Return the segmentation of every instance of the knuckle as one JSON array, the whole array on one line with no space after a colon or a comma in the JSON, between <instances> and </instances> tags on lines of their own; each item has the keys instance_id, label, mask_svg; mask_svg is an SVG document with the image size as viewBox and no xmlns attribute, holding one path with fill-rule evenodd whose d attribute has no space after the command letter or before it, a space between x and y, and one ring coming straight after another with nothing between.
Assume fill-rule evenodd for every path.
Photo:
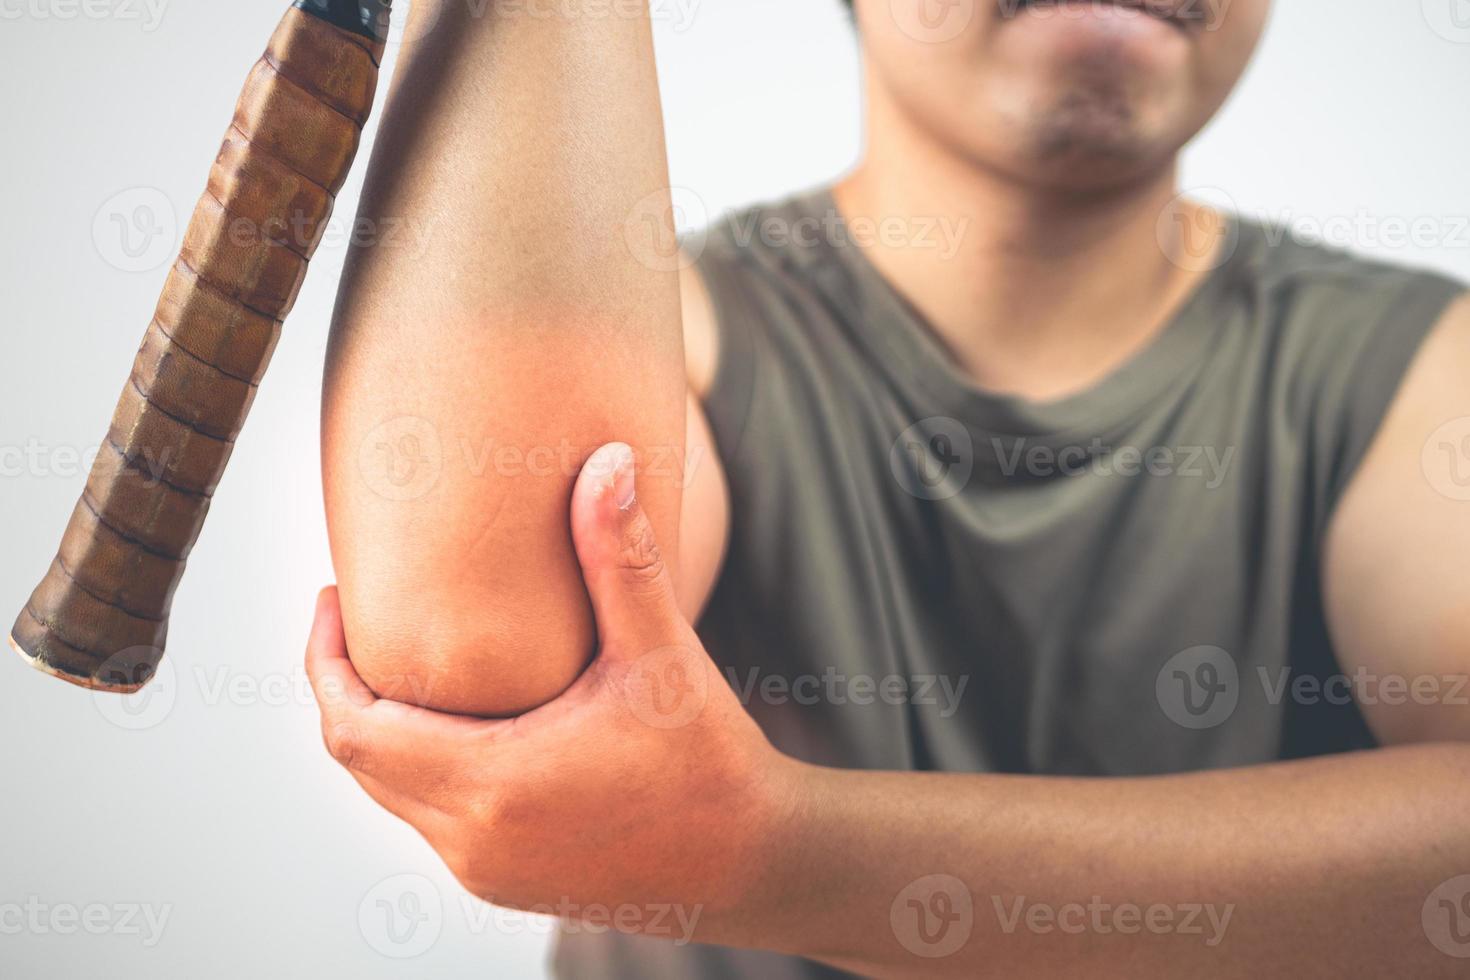
<instances>
[{"instance_id":1,"label":"knuckle","mask_svg":"<svg viewBox=\"0 0 1470 980\"><path fill-rule=\"evenodd\" d=\"M467 823L483 831L493 827L498 822L499 814L499 806L497 800L492 796L485 794L478 794L464 804L464 817Z\"/></svg>"},{"instance_id":2,"label":"knuckle","mask_svg":"<svg viewBox=\"0 0 1470 980\"><path fill-rule=\"evenodd\" d=\"M337 761L347 768L353 768L361 763L363 756L363 741L360 731L350 723L338 721L324 725L324 741L329 754Z\"/></svg>"},{"instance_id":3,"label":"knuckle","mask_svg":"<svg viewBox=\"0 0 1470 980\"><path fill-rule=\"evenodd\" d=\"M451 857L446 863L454 877L470 893L481 897L493 894L499 871L493 856L487 849L483 841L468 841L455 846Z\"/></svg>"},{"instance_id":4,"label":"knuckle","mask_svg":"<svg viewBox=\"0 0 1470 980\"><path fill-rule=\"evenodd\" d=\"M627 577L636 582L654 583L661 577L664 569L663 559L652 526L646 518L640 518L630 530L618 557L619 565Z\"/></svg>"}]
</instances>

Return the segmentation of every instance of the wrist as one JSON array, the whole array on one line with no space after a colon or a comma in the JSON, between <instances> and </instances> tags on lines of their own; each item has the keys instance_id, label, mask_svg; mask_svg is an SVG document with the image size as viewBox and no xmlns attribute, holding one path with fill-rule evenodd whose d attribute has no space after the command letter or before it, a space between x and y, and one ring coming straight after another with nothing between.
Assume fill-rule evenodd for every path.
<instances>
[{"instance_id":1,"label":"wrist","mask_svg":"<svg viewBox=\"0 0 1470 980\"><path fill-rule=\"evenodd\" d=\"M701 940L785 952L796 937L788 935L788 925L794 921L796 896L802 889L811 852L807 842L815 825L824 783L821 769L784 755L772 748L743 804L732 804L731 819L737 830L733 837L740 841L733 862L741 871L725 900L723 913L710 920L710 934Z\"/></svg>"}]
</instances>

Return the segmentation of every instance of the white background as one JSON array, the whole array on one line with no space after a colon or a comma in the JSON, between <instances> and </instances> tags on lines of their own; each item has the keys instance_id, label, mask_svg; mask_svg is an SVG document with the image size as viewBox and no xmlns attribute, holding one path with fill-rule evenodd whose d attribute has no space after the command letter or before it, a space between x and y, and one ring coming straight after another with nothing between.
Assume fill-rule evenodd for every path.
<instances>
[{"instance_id":1,"label":"white background","mask_svg":"<svg viewBox=\"0 0 1470 980\"><path fill-rule=\"evenodd\" d=\"M7 977L538 977L543 970L544 924L483 918L416 834L375 808L325 755L299 664L314 594L331 576L318 483L317 406L323 345L344 248L339 239L320 251L176 600L167 671L151 699L130 706L70 688L0 656L0 975ZM0 168L0 365L0 615L11 616L46 568L85 476L75 457L99 440L174 253L173 229L192 209L243 79L280 16L284 0L153 0L158 19L138 0L0 0ZM1243 210L1304 226L1332 218L1360 248L1470 276L1470 119L1470 1L1290 0L1279 5L1266 44L1239 95L1187 156L1185 187L1223 188ZM860 140L856 47L836 0L661 0L658 34L675 185L691 188L712 212L829 180L855 160ZM168 907L170 918L156 945L121 928L91 936L63 916L92 904ZM405 911L405 885L419 890L425 919L408 946L393 946L380 900ZM114 216L147 218L165 233L135 261L122 252ZM1402 248L1391 240L1394 225L1427 218L1438 245ZM361 167L339 200L339 218L354 215ZM41 929L17 920L27 903L44 907Z\"/></svg>"}]
</instances>

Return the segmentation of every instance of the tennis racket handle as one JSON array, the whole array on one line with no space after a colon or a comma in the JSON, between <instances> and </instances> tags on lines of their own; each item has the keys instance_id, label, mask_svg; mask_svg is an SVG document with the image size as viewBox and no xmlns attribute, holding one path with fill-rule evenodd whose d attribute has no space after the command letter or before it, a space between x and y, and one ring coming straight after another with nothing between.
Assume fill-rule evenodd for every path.
<instances>
[{"instance_id":1,"label":"tennis racket handle","mask_svg":"<svg viewBox=\"0 0 1470 980\"><path fill-rule=\"evenodd\" d=\"M52 565L15 621L10 643L36 667L84 687L126 693L146 685L163 657L172 599L240 430L351 164L374 99L386 32L387 4L301 0L286 15L245 83L235 113L116 408L112 422Z\"/></svg>"}]
</instances>

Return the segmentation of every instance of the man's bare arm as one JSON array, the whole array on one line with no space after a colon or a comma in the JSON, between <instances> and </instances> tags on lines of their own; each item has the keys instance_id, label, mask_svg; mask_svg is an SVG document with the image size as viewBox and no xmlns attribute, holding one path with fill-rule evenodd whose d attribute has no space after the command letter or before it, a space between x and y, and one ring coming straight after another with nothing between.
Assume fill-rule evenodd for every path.
<instances>
[{"instance_id":1,"label":"man's bare arm","mask_svg":"<svg viewBox=\"0 0 1470 980\"><path fill-rule=\"evenodd\" d=\"M1381 976L1463 976L1470 861L1470 709L1452 700L1401 714L1363 705L1383 739L1403 744L1378 751L1217 772L1116 780L950 774L873 773L815 768L782 756L765 741L701 651L658 559L632 570L612 559L648 533L636 507L620 516L599 503L594 476L581 484L571 519L602 627L598 678L509 728L331 695L356 683L326 601L309 663L322 699L328 745L380 802L421 829L472 892L523 909L563 896L607 907L673 902L698 916L696 939L798 954L876 976ZM1428 341L1334 524L1331 566L1358 546L1342 537L1376 480L1407 472L1404 445L1425 446L1424 424L1470 415L1457 384L1470 365L1462 307ZM1462 587L1402 592L1409 644L1390 633L1339 637L1339 644L1383 673L1464 675L1466 622L1452 628ZM623 679L651 649L707 682L683 724L652 723ZM1379 560L1403 577L1425 549L1440 573L1464 581L1461 515L1442 511L1426 530L1446 539L1446 552L1407 525L1379 541ZM1404 499L1429 508L1428 499L1390 494L1377 517L1400 515ZM600 842L595 868L585 860L587 841ZM1422 617L1430 626L1424 637L1408 629ZM549 775L537 760L565 760Z\"/></svg>"},{"instance_id":2,"label":"man's bare arm","mask_svg":"<svg viewBox=\"0 0 1470 980\"><path fill-rule=\"evenodd\" d=\"M510 722L462 719L367 697L347 656L330 591L324 595L307 657L329 748L376 800L420 830L468 890L497 904L523 909L551 908L608 909L643 910L621 926L666 939L697 940L800 954L873 976L1305 977L1462 977L1470 859L1470 730L1449 742L1210 773L1118 780L954 774L875 773L814 768L781 755L763 738L687 625L642 511L593 473L578 483L571 523L600 628L601 653L590 671L557 702ZM678 697L667 699L662 676L679 677Z\"/></svg>"},{"instance_id":3,"label":"man's bare arm","mask_svg":"<svg viewBox=\"0 0 1470 980\"><path fill-rule=\"evenodd\" d=\"M1349 486L1329 528L1325 555L1324 596L1343 675L1352 679L1361 708L1379 739L1388 744L1470 737L1470 515L1470 300L1461 300L1426 340L1357 475Z\"/></svg>"},{"instance_id":4,"label":"man's bare arm","mask_svg":"<svg viewBox=\"0 0 1470 980\"><path fill-rule=\"evenodd\" d=\"M1463 976L1470 918L1470 759L1470 505L1463 480L1470 466L1462 444L1470 429L1470 300L1453 308L1427 339L1328 530L1324 589L1341 668L1377 736L1395 749L1233 771L1122 781L989 777L878 775L822 771L807 783L805 817L791 851L805 886L797 907L763 921L801 923L780 945L868 973L902 975L913 972L915 951L938 951L942 903L967 897L973 902L972 936L936 975L1024 975L1078 971L1090 976ZM881 931L884 903L909 887L917 905L891 909L894 923L881 943L857 943L864 930L824 909L823 897L867 892L867 930ZM1122 932L1119 910L1161 908L1159 928ZM947 874L953 895L936 898L914 883L930 873ZM881 848L903 858L890 866L844 859ZM1198 905L1197 930L1183 928L1185 914Z\"/></svg>"},{"instance_id":5,"label":"man's bare arm","mask_svg":"<svg viewBox=\"0 0 1470 980\"><path fill-rule=\"evenodd\" d=\"M359 227L376 241L353 251L344 280L329 352L324 407L324 459L328 514L346 625L362 675L384 694L456 712L514 714L554 697L578 675L594 647L593 625L564 519L572 483L586 454L615 436L635 446L645 476L640 490L668 557L678 558L686 405L677 270L670 264L666 165L648 16L533 15L491 4L477 17L461 4L416 3L364 191Z\"/></svg>"}]
</instances>

